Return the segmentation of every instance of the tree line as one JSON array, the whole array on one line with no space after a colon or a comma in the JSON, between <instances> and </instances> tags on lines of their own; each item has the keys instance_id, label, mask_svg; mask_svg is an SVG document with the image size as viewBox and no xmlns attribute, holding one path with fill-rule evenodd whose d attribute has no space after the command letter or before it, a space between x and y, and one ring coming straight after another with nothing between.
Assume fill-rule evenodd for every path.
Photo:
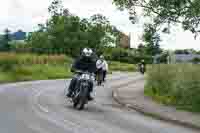
<instances>
[{"instance_id":1,"label":"tree line","mask_svg":"<svg viewBox=\"0 0 200 133\"><path fill-rule=\"evenodd\" d=\"M115 26L112 26L106 17L100 14L95 14L88 18L81 18L77 15L73 14L67 9L63 8L62 0L54 0L51 4L48 9L50 17L45 24L38 24L38 30L33 32L29 34L24 44L18 45L10 44L9 46L10 39L8 35L10 31L9 30L5 31L5 34L1 40L3 40L2 45L5 48L0 48L0 49L5 51L19 47L26 49L31 52L44 53L48 53L52 51L55 53L65 52L64 53L72 56L76 56L83 47L89 47L93 49L98 53L102 52L104 48L117 43L117 39L120 33Z\"/></svg>"},{"instance_id":2,"label":"tree line","mask_svg":"<svg viewBox=\"0 0 200 133\"><path fill-rule=\"evenodd\" d=\"M175 9L173 3L166 1L166 5L162 5L161 1L155 0L151 0L146 3L142 0L131 1L122 0L114 0L115 4L122 9L128 9L130 12L130 20L134 22L137 13L134 9L138 6L144 7L145 15L153 18L154 22L150 23L146 23L144 26L144 32L142 38L144 43L139 45L137 49L130 50L117 47L117 48L110 47L111 43L119 47L120 32L115 26L111 25L108 19L104 16L100 14L95 14L88 18L81 18L77 15L73 14L67 9L63 8L62 0L54 0L51 4L48 9L50 16L45 24L38 24L38 30L33 32L29 34L24 43L17 44L10 41L9 34L10 30L6 29L4 35L0 37L0 50L5 51L13 50L33 52L35 53L44 54L42 53L49 54L64 53L71 56L75 56L79 55L80 51L83 47L90 47L94 49L98 54L103 53L105 54L107 58L115 60L122 60L128 62L134 62L133 60L137 57L136 61L141 58L147 58L150 60L154 55L166 52L162 49L161 49L159 44L162 40L157 32L162 29L163 32L169 33L169 27L165 27L166 23L170 25L172 22L174 23L177 21L172 21L169 17L171 15L175 18L172 13L173 9ZM159 10L156 8L155 2L159 2L157 4L163 10ZM191 30L192 22L185 30ZM177 0L173 0L179 2L179 4L186 5ZM169 14L163 14L165 9ZM192 12L194 18L194 12L198 13L198 11ZM186 21L185 19L183 28L185 26ZM179 6L176 6L177 10L179 10ZM191 7L191 9L196 9L196 7ZM159 14L156 14L155 12L159 11ZM192 20L192 16L188 19ZM180 50L175 52L180 53ZM160 26L163 24L165 26Z\"/></svg>"}]
</instances>

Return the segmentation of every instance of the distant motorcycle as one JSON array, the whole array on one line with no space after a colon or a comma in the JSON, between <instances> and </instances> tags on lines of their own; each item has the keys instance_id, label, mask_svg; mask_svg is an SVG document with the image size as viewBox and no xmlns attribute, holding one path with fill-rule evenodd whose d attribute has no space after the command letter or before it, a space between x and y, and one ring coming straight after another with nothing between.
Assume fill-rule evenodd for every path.
<instances>
[{"instance_id":1,"label":"distant motorcycle","mask_svg":"<svg viewBox=\"0 0 200 133\"><path fill-rule=\"evenodd\" d=\"M142 64L139 66L139 70L141 74L144 74L145 72L145 68L144 64Z\"/></svg>"},{"instance_id":2,"label":"distant motorcycle","mask_svg":"<svg viewBox=\"0 0 200 133\"><path fill-rule=\"evenodd\" d=\"M73 107L79 109L77 110L81 110L84 109L85 105L86 104L87 104L89 100L88 101L88 96L90 92L90 84L91 80L94 80L94 78L93 74L92 74L88 72L79 72L81 71L77 72L80 74L79 83L76 88L76 89L72 95L72 98L71 98L73 105Z\"/></svg>"}]
</instances>

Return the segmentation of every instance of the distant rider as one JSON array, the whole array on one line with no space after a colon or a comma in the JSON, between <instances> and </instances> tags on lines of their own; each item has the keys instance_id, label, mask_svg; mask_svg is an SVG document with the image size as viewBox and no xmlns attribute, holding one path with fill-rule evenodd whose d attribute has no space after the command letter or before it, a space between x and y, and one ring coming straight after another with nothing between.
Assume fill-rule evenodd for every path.
<instances>
[{"instance_id":1,"label":"distant rider","mask_svg":"<svg viewBox=\"0 0 200 133\"><path fill-rule=\"evenodd\" d=\"M146 64L144 60L145 59L141 60L141 62L139 63L139 67L140 71L143 65L144 71L145 73L146 69Z\"/></svg>"},{"instance_id":2,"label":"distant rider","mask_svg":"<svg viewBox=\"0 0 200 133\"><path fill-rule=\"evenodd\" d=\"M105 82L106 76L108 72L108 64L103 55L102 56L101 54L100 59L103 60L103 68L102 66L103 74L103 82Z\"/></svg>"},{"instance_id":3,"label":"distant rider","mask_svg":"<svg viewBox=\"0 0 200 133\"><path fill-rule=\"evenodd\" d=\"M96 63L97 70L96 75L96 80L98 75L99 76L101 77L102 76L103 77L103 73L104 61L102 57L103 56L100 56ZM101 79L103 80L103 78Z\"/></svg>"}]
</instances>

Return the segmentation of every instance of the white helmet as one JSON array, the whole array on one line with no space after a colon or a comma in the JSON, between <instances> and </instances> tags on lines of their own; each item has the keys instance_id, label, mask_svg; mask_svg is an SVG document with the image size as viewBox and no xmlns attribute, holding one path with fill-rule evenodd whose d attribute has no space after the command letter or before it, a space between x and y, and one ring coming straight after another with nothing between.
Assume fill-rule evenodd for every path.
<instances>
[{"instance_id":1,"label":"white helmet","mask_svg":"<svg viewBox=\"0 0 200 133\"><path fill-rule=\"evenodd\" d=\"M91 56L93 52L92 49L88 48L84 48L82 51L82 55L88 57L90 57Z\"/></svg>"},{"instance_id":2,"label":"white helmet","mask_svg":"<svg viewBox=\"0 0 200 133\"><path fill-rule=\"evenodd\" d=\"M101 54L100 59L104 59L104 56L102 55Z\"/></svg>"}]
</instances>

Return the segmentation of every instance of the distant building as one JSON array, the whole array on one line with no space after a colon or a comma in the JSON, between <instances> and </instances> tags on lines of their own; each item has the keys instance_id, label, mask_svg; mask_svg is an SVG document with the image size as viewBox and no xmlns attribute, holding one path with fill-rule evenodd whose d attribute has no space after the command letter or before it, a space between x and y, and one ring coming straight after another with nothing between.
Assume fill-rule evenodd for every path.
<instances>
[{"instance_id":1,"label":"distant building","mask_svg":"<svg viewBox=\"0 0 200 133\"><path fill-rule=\"evenodd\" d=\"M10 42L13 44L25 43L25 39L27 38L27 33L22 31L23 30L19 30L16 32L7 34L9 35ZM2 34L0 36L0 45L2 45L2 42L5 36L6 35Z\"/></svg>"},{"instance_id":2,"label":"distant building","mask_svg":"<svg viewBox=\"0 0 200 133\"><path fill-rule=\"evenodd\" d=\"M11 36L12 36L12 40L21 41L25 40L26 38L26 32L21 31L23 30L18 30L18 31L13 33Z\"/></svg>"},{"instance_id":3,"label":"distant building","mask_svg":"<svg viewBox=\"0 0 200 133\"><path fill-rule=\"evenodd\" d=\"M130 43L130 39L131 39L130 35L127 35L121 32L120 34L119 41L119 46L123 48L131 48Z\"/></svg>"},{"instance_id":4,"label":"distant building","mask_svg":"<svg viewBox=\"0 0 200 133\"><path fill-rule=\"evenodd\" d=\"M196 54L172 54L172 53L166 57L168 59L166 59L168 63L172 64L175 63L192 63L195 58L196 58L200 59L200 55ZM154 56L154 63L160 63L159 60L162 55L158 55Z\"/></svg>"},{"instance_id":5,"label":"distant building","mask_svg":"<svg viewBox=\"0 0 200 133\"><path fill-rule=\"evenodd\" d=\"M178 64L179 63L192 62L195 58L199 58L200 60L200 55L194 54L175 54L175 60Z\"/></svg>"}]
</instances>

